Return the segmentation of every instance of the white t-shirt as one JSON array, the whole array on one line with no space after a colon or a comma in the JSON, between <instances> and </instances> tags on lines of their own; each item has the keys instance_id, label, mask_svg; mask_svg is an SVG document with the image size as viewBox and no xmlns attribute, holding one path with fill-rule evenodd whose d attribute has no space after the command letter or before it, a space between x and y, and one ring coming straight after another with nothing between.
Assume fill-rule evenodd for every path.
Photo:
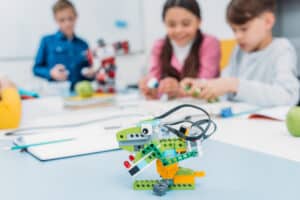
<instances>
[{"instance_id":1,"label":"white t-shirt","mask_svg":"<svg viewBox=\"0 0 300 200\"><path fill-rule=\"evenodd\" d=\"M192 41L183 47L179 46L173 41L171 41L171 42L173 49L174 54L176 58L181 65L184 65L184 63L189 54L191 50L192 44L193 46L193 41Z\"/></svg>"},{"instance_id":2,"label":"white t-shirt","mask_svg":"<svg viewBox=\"0 0 300 200\"><path fill-rule=\"evenodd\" d=\"M222 77L237 77L240 81L238 92L234 95L228 95L227 98L236 101L241 101L261 106L295 105L299 100L299 81L297 78L298 74L297 69L297 57L295 49L287 39L281 38L274 38L271 44L264 49L257 52L249 53L245 52L238 46L234 51L229 66L222 72Z\"/></svg>"}]
</instances>

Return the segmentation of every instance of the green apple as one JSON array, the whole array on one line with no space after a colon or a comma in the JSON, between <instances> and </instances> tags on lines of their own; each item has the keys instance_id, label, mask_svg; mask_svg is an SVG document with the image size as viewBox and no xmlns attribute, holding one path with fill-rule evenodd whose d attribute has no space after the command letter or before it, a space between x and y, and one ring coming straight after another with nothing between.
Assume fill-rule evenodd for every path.
<instances>
[{"instance_id":1,"label":"green apple","mask_svg":"<svg viewBox=\"0 0 300 200\"><path fill-rule=\"evenodd\" d=\"M300 137L300 107L295 107L291 108L287 115L286 124L288 129L291 134L292 135L296 137Z\"/></svg>"},{"instance_id":2,"label":"green apple","mask_svg":"<svg viewBox=\"0 0 300 200\"><path fill-rule=\"evenodd\" d=\"M84 98L88 98L92 96L94 92L92 85L89 81L82 81L78 83L75 86L75 90L78 95Z\"/></svg>"}]
</instances>

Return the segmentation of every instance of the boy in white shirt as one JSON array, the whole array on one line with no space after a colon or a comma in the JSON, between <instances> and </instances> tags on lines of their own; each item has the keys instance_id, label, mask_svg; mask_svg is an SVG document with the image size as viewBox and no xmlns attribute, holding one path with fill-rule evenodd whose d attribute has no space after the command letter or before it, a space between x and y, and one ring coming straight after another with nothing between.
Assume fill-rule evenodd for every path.
<instances>
[{"instance_id":1,"label":"boy in white shirt","mask_svg":"<svg viewBox=\"0 0 300 200\"><path fill-rule=\"evenodd\" d=\"M200 98L210 100L225 95L229 100L238 101L264 106L294 105L298 103L299 99L299 81L297 78L297 57L295 49L287 39L281 38L273 38L272 31L276 19L275 16L276 0L232 0L227 9L227 19L234 32L238 45L234 51L229 65L223 72L221 78L207 81L200 81L193 79L186 79L180 84L184 87L187 85L192 85L192 89L187 94L192 94L196 89L201 91Z\"/></svg>"}]
</instances>

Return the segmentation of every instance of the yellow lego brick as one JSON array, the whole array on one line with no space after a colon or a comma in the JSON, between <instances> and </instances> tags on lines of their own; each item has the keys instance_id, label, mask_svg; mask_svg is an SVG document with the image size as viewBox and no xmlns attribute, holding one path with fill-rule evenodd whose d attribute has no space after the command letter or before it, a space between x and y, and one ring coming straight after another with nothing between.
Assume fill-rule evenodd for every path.
<instances>
[{"instance_id":1,"label":"yellow lego brick","mask_svg":"<svg viewBox=\"0 0 300 200\"><path fill-rule=\"evenodd\" d=\"M162 162L159 160L158 159L156 163L157 171L162 178L165 179L173 179L177 172L179 168L178 164L176 163L168 166L164 166Z\"/></svg>"},{"instance_id":2,"label":"yellow lego brick","mask_svg":"<svg viewBox=\"0 0 300 200\"><path fill-rule=\"evenodd\" d=\"M174 180L174 184L195 184L195 179L197 178L201 178L205 176L205 172L203 171L198 171L196 172L195 172L191 174L184 174L176 175L173 180Z\"/></svg>"},{"instance_id":3,"label":"yellow lego brick","mask_svg":"<svg viewBox=\"0 0 300 200\"><path fill-rule=\"evenodd\" d=\"M174 184L195 184L195 176L193 175L178 175L180 176L175 176L173 180L174 182Z\"/></svg>"},{"instance_id":4,"label":"yellow lego brick","mask_svg":"<svg viewBox=\"0 0 300 200\"><path fill-rule=\"evenodd\" d=\"M203 171L198 171L194 173L195 177L201 178L206 176L206 173Z\"/></svg>"},{"instance_id":5,"label":"yellow lego brick","mask_svg":"<svg viewBox=\"0 0 300 200\"><path fill-rule=\"evenodd\" d=\"M176 149L176 152L179 153L186 153L187 149L186 148L182 148L180 149Z\"/></svg>"}]
</instances>

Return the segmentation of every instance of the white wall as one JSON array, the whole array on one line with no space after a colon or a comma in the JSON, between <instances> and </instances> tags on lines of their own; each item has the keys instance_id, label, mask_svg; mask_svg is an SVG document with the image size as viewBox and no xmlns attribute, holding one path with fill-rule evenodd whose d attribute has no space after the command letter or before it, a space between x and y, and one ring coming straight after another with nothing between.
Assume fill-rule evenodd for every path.
<instances>
[{"instance_id":1,"label":"white wall","mask_svg":"<svg viewBox=\"0 0 300 200\"><path fill-rule=\"evenodd\" d=\"M130 83L135 83L139 78L147 66L148 59L150 50L152 45L155 40L164 36L165 34L164 26L161 18L162 6L165 0L143 0L144 6L143 4L144 31L145 53L124 57L118 58L118 64L119 68L118 75L118 81L119 85L124 85ZM199 0L202 8L203 16L203 31L214 35L221 39L233 38L232 32L225 21L225 12L226 6L229 0ZM33 76L31 72L32 60L21 61L0 61L0 73L8 75L12 79L24 87L31 88L32 82ZM34 80L34 85L38 84Z\"/></svg>"}]
</instances>

